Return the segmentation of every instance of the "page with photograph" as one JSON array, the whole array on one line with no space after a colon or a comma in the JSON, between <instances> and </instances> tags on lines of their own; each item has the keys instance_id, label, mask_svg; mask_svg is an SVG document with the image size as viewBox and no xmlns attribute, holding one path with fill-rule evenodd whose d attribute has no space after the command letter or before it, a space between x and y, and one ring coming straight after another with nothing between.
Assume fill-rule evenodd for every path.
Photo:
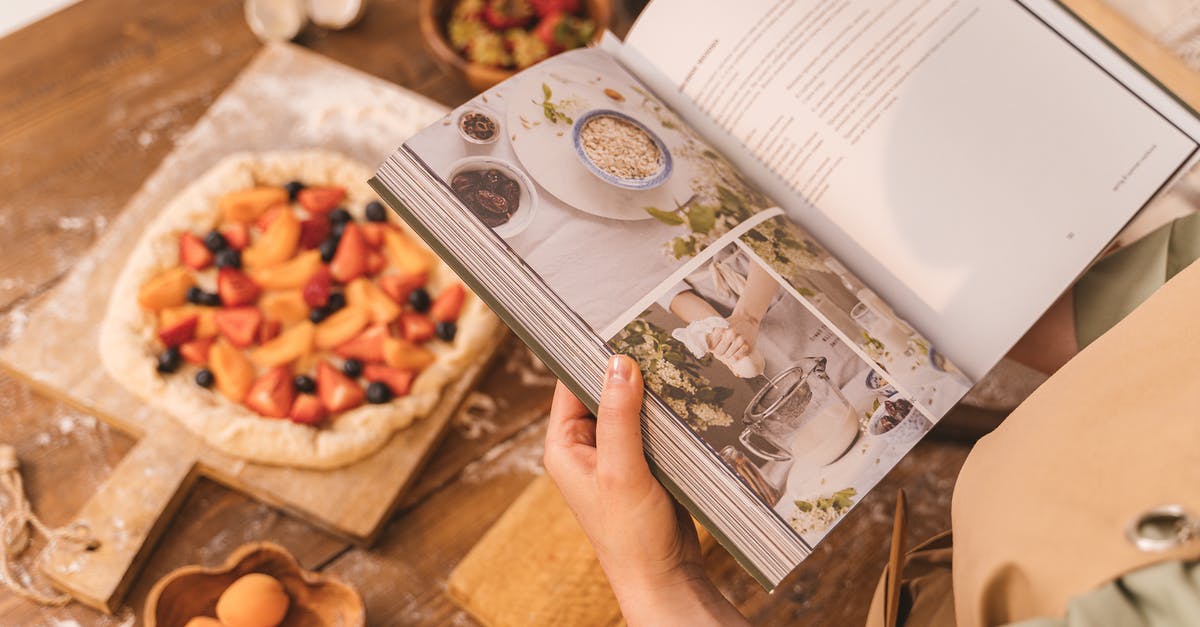
<instances>
[{"instance_id":1,"label":"page with photograph","mask_svg":"<svg viewBox=\"0 0 1200 627\"><path fill-rule=\"evenodd\" d=\"M677 282L668 282L655 291L655 301L611 338L612 349L638 359L647 387L660 397L737 475L803 539L813 545L933 426L935 419L898 388L894 380L821 318L811 305L743 241L745 237L727 239L703 253L704 261ZM949 385L966 379L951 374Z\"/></svg>"},{"instance_id":2,"label":"page with photograph","mask_svg":"<svg viewBox=\"0 0 1200 627\"><path fill-rule=\"evenodd\" d=\"M615 54L700 131L891 306L926 335L972 378L980 377L995 364L1110 241L1117 231L1196 155L1197 141L1168 117L1067 40L1036 12L1019 0L748 0L735 5L713 0L656 0L646 8L622 45L610 46Z\"/></svg>"}]
</instances>

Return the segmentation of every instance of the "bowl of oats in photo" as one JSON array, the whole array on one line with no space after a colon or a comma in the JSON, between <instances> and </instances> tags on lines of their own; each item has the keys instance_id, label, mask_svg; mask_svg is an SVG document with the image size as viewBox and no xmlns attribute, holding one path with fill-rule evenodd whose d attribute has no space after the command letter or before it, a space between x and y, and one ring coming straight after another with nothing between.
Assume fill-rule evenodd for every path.
<instances>
[{"instance_id":1,"label":"bowl of oats in photo","mask_svg":"<svg viewBox=\"0 0 1200 627\"><path fill-rule=\"evenodd\" d=\"M579 116L573 124L573 142L575 150L584 166L596 177L614 186L631 190L647 190L660 186L670 177L673 167L672 158L663 141L643 123L628 115L615 110L596 109Z\"/></svg>"}]
</instances>

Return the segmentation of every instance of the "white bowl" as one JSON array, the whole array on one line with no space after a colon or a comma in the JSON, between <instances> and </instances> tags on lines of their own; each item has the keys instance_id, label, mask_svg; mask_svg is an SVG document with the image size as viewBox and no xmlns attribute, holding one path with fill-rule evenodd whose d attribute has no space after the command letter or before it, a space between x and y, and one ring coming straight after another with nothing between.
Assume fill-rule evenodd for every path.
<instances>
[{"instance_id":1,"label":"white bowl","mask_svg":"<svg viewBox=\"0 0 1200 627\"><path fill-rule=\"evenodd\" d=\"M881 421L887 414L887 408L882 402L869 419L866 430L867 434L874 437L881 438L895 442L905 442L914 441L920 438L928 428L928 424L915 404L900 422L887 431L881 431ZM885 399L891 401L901 400L898 394Z\"/></svg>"},{"instance_id":2,"label":"white bowl","mask_svg":"<svg viewBox=\"0 0 1200 627\"><path fill-rule=\"evenodd\" d=\"M516 235L524 230L532 223L537 207L537 194L531 180L522 170L499 158L488 156L469 156L456 161L450 165L444 178L447 186L457 174L464 172L497 169L518 182L521 191L517 209L506 223L493 228L494 232L502 238L508 238Z\"/></svg>"}]
</instances>

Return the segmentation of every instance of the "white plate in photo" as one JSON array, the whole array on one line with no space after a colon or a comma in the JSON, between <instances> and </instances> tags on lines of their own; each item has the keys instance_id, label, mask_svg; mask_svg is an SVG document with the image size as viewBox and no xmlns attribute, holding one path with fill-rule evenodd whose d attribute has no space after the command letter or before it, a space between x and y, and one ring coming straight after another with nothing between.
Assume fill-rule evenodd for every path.
<instances>
[{"instance_id":1,"label":"white plate in photo","mask_svg":"<svg viewBox=\"0 0 1200 627\"><path fill-rule=\"evenodd\" d=\"M520 188L520 194L517 208L507 222L491 229L502 238L512 237L525 230L532 222L537 209L537 194L534 186L528 176L519 168L502 159L488 156L470 156L454 161L443 175L445 181L450 184L455 176L461 173L473 171L498 170L507 177L516 181Z\"/></svg>"},{"instance_id":2,"label":"white plate in photo","mask_svg":"<svg viewBox=\"0 0 1200 627\"><path fill-rule=\"evenodd\" d=\"M650 206L668 212L692 198L691 181L697 173L684 156L687 138L679 131L667 127L649 105L642 105L646 99L620 77L608 77L593 69L574 66L551 65L549 69L526 71L505 97L507 106L505 135L526 172L545 190L570 207L599 217L627 221L652 219L645 209ZM626 189L603 180L587 168L574 147L573 130L575 120L593 109L607 109L629 116L659 139L672 157L671 173L661 184L649 189ZM543 104L545 99L543 85L549 88L555 109L571 119L552 122L547 116Z\"/></svg>"}]
</instances>

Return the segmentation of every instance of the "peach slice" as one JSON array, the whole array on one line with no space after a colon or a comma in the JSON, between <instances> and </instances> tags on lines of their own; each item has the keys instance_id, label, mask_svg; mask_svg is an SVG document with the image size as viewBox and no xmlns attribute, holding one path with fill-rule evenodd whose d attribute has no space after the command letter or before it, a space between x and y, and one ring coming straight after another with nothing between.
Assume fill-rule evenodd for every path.
<instances>
[{"instance_id":1,"label":"peach slice","mask_svg":"<svg viewBox=\"0 0 1200 627\"><path fill-rule=\"evenodd\" d=\"M217 389L230 400L236 403L242 403L255 379L255 372L253 364L243 355L241 351L222 338L213 344L209 352L209 367L215 377Z\"/></svg>"},{"instance_id":2,"label":"peach slice","mask_svg":"<svg viewBox=\"0 0 1200 627\"><path fill-rule=\"evenodd\" d=\"M290 326L296 323L308 320L309 308L303 297L301 290L297 289L267 293L260 298L258 304L267 319L280 321L284 326Z\"/></svg>"},{"instance_id":3,"label":"peach slice","mask_svg":"<svg viewBox=\"0 0 1200 627\"><path fill-rule=\"evenodd\" d=\"M275 338L265 343L251 351L249 356L251 361L261 367L272 367L287 364L302 357L311 351L315 332L315 325L311 322L306 320L285 331Z\"/></svg>"},{"instance_id":4,"label":"peach slice","mask_svg":"<svg viewBox=\"0 0 1200 627\"><path fill-rule=\"evenodd\" d=\"M242 262L246 268L260 268L282 263L291 258L296 251L299 244L301 229L301 223L291 210L285 208L275 216L259 238L242 252Z\"/></svg>"},{"instance_id":5,"label":"peach slice","mask_svg":"<svg viewBox=\"0 0 1200 627\"><path fill-rule=\"evenodd\" d=\"M265 211L272 206L288 203L288 193L283 187L255 187L225 194L218 201L218 205L224 220L232 222L249 223L253 222Z\"/></svg>"},{"instance_id":6,"label":"peach slice","mask_svg":"<svg viewBox=\"0 0 1200 627\"><path fill-rule=\"evenodd\" d=\"M196 283L187 267L175 267L166 270L156 275L142 285L138 292L138 304L145 309L156 311L164 308L184 305L187 301L187 292Z\"/></svg>"},{"instance_id":7,"label":"peach slice","mask_svg":"<svg viewBox=\"0 0 1200 627\"><path fill-rule=\"evenodd\" d=\"M384 341L384 360L387 365L395 369L418 371L422 370L434 362L436 356L432 351L399 338L389 338Z\"/></svg>"},{"instance_id":8,"label":"peach slice","mask_svg":"<svg viewBox=\"0 0 1200 627\"><path fill-rule=\"evenodd\" d=\"M364 308L347 306L327 318L316 327L315 336L315 344L318 349L327 350L339 345L355 337L368 324L370 317L368 312Z\"/></svg>"},{"instance_id":9,"label":"peach slice","mask_svg":"<svg viewBox=\"0 0 1200 627\"><path fill-rule=\"evenodd\" d=\"M277 290L302 288L321 267L320 251L312 250L300 254L290 260L274 265L248 268L247 273L255 283L264 289Z\"/></svg>"},{"instance_id":10,"label":"peach slice","mask_svg":"<svg viewBox=\"0 0 1200 627\"><path fill-rule=\"evenodd\" d=\"M389 323L399 317L402 311L401 307L370 280L366 278L358 278L351 282L345 289L346 304L353 307L360 307L368 311L373 323Z\"/></svg>"},{"instance_id":11,"label":"peach slice","mask_svg":"<svg viewBox=\"0 0 1200 627\"><path fill-rule=\"evenodd\" d=\"M383 231L385 255L392 266L404 274L426 275L431 267L431 254L410 238L396 229L388 228Z\"/></svg>"},{"instance_id":12,"label":"peach slice","mask_svg":"<svg viewBox=\"0 0 1200 627\"><path fill-rule=\"evenodd\" d=\"M215 337L218 332L214 316L216 309L189 304L181 306L166 308L159 311L158 316L158 328L168 328L189 317L197 317L197 322L195 334L196 339L204 339Z\"/></svg>"}]
</instances>

